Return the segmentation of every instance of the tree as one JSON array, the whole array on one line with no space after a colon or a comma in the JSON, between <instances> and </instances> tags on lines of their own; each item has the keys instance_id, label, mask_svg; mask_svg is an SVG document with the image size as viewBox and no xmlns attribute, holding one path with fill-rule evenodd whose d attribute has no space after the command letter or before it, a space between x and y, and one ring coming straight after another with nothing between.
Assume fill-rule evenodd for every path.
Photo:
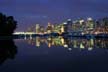
<instances>
[{"instance_id":1,"label":"tree","mask_svg":"<svg viewBox=\"0 0 108 72\"><path fill-rule=\"evenodd\" d=\"M7 36L11 35L12 35L12 34L17 27L17 22L14 20L13 16L7 16L1 13L0 14L0 36L5 36L9 35Z\"/></svg>"}]
</instances>

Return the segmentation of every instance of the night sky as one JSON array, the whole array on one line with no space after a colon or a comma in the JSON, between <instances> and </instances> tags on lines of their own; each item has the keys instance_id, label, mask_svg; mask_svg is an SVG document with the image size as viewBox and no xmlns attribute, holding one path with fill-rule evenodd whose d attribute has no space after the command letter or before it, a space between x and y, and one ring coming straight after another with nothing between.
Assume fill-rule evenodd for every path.
<instances>
[{"instance_id":1,"label":"night sky","mask_svg":"<svg viewBox=\"0 0 108 72\"><path fill-rule=\"evenodd\" d=\"M18 27L16 31L24 31L30 26L34 25L38 23L45 26L46 24L47 26L47 22L55 23L59 23L58 24L64 21L68 18L76 19L81 17L84 18L89 17L98 18L106 16L108 16L108 0L0 0L0 12L1 12L7 15L11 15L15 17L15 18L18 22Z\"/></svg>"}]
</instances>

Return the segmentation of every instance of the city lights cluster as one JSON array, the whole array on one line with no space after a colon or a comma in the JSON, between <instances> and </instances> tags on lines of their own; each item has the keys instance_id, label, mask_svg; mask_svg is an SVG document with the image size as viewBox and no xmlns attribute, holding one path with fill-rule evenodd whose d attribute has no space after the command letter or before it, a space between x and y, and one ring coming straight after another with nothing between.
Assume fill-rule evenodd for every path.
<instances>
[{"instance_id":1,"label":"city lights cluster","mask_svg":"<svg viewBox=\"0 0 108 72\"><path fill-rule=\"evenodd\" d=\"M67 21L60 24L52 24L48 22L48 24L45 28L45 26L41 26L40 24L36 24L35 29L31 27L31 28L28 29L28 32L35 32L37 34L45 34L56 33L60 34L65 33L71 33L75 35L75 34L79 35L92 34L98 35L99 34L108 34L108 18L106 17L101 19L95 20L92 18L87 18L86 20L84 19L78 19L73 21L72 19L67 19Z\"/></svg>"}]
</instances>

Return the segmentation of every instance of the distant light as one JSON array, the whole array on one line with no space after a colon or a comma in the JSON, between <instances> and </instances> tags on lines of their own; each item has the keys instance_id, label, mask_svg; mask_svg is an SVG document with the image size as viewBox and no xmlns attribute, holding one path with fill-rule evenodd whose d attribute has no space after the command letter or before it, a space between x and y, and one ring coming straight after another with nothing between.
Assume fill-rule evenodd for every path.
<instances>
[{"instance_id":1,"label":"distant light","mask_svg":"<svg viewBox=\"0 0 108 72\"><path fill-rule=\"evenodd\" d=\"M92 20L93 20L93 19L89 17L89 18L86 19L90 21Z\"/></svg>"},{"instance_id":2,"label":"distant light","mask_svg":"<svg viewBox=\"0 0 108 72\"><path fill-rule=\"evenodd\" d=\"M68 23L66 22L62 23L66 25Z\"/></svg>"},{"instance_id":3,"label":"distant light","mask_svg":"<svg viewBox=\"0 0 108 72\"><path fill-rule=\"evenodd\" d=\"M84 35L86 33L83 32L80 34Z\"/></svg>"},{"instance_id":4,"label":"distant light","mask_svg":"<svg viewBox=\"0 0 108 72\"><path fill-rule=\"evenodd\" d=\"M74 21L72 22L75 23L79 22L80 21L76 20Z\"/></svg>"},{"instance_id":5,"label":"distant light","mask_svg":"<svg viewBox=\"0 0 108 72\"><path fill-rule=\"evenodd\" d=\"M68 45L66 44L63 46L66 48L68 48Z\"/></svg>"},{"instance_id":6,"label":"distant light","mask_svg":"<svg viewBox=\"0 0 108 72\"><path fill-rule=\"evenodd\" d=\"M99 32L95 32L96 36L98 33Z\"/></svg>"},{"instance_id":7,"label":"distant light","mask_svg":"<svg viewBox=\"0 0 108 72\"><path fill-rule=\"evenodd\" d=\"M90 51L94 48L91 47L87 49L89 50L87 51Z\"/></svg>"},{"instance_id":8,"label":"distant light","mask_svg":"<svg viewBox=\"0 0 108 72\"><path fill-rule=\"evenodd\" d=\"M85 21L83 20L78 21L81 23L82 23Z\"/></svg>"},{"instance_id":9,"label":"distant light","mask_svg":"<svg viewBox=\"0 0 108 72\"><path fill-rule=\"evenodd\" d=\"M80 47L80 49L84 49L85 48L83 44L81 42Z\"/></svg>"},{"instance_id":10,"label":"distant light","mask_svg":"<svg viewBox=\"0 0 108 72\"><path fill-rule=\"evenodd\" d=\"M68 48L69 51L73 50L71 49L73 48Z\"/></svg>"},{"instance_id":11,"label":"distant light","mask_svg":"<svg viewBox=\"0 0 108 72\"><path fill-rule=\"evenodd\" d=\"M68 21L71 21L71 19L68 19Z\"/></svg>"}]
</instances>

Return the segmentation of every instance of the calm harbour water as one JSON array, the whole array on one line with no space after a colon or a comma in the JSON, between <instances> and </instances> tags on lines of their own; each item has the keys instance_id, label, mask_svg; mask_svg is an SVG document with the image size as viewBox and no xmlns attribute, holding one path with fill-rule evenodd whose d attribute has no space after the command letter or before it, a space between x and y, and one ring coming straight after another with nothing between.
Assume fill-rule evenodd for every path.
<instances>
[{"instance_id":1,"label":"calm harbour water","mask_svg":"<svg viewBox=\"0 0 108 72\"><path fill-rule=\"evenodd\" d=\"M12 41L1 41L0 44L0 72L108 72L108 39L104 38L93 39L77 38L73 38L55 37L50 37L44 38L40 37L36 37L36 38L16 39Z\"/></svg>"}]
</instances>

